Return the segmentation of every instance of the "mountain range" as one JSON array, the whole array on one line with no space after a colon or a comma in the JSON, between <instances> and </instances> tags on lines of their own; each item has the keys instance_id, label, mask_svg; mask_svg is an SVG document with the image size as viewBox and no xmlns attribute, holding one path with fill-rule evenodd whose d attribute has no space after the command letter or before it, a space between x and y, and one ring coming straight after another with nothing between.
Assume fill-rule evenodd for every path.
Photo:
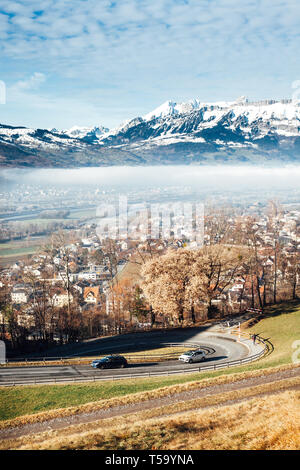
<instances>
[{"instance_id":1,"label":"mountain range","mask_svg":"<svg viewBox=\"0 0 300 470\"><path fill-rule=\"evenodd\" d=\"M87 127L75 126L68 130L46 129L36 129L0 124L0 166L5 167L73 167L88 166L170 164L213 164L217 163L236 164L241 163L300 162L300 102L290 100L267 100L256 102L249 102L244 96L235 101L227 102L204 103L197 99L182 103L168 101L144 116L130 120L111 130L103 126Z\"/></svg>"}]
</instances>

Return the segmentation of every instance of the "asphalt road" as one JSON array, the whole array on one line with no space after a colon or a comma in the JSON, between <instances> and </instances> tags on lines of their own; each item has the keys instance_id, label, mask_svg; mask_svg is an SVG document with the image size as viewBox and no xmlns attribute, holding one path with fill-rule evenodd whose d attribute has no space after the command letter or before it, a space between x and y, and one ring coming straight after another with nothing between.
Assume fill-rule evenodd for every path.
<instances>
[{"instance_id":1,"label":"asphalt road","mask_svg":"<svg viewBox=\"0 0 300 470\"><path fill-rule=\"evenodd\" d=\"M57 346L47 351L47 353L39 353L27 355L27 359L42 356L46 358L55 357L63 358L66 357L83 357L94 356L98 354L121 353L132 353L135 351L141 351L155 348L159 349L165 347L165 343L202 342L205 337L205 334L212 331L210 326L198 328L176 329L167 331L157 330L146 332L139 332L127 334L88 340L78 343L74 343L62 346ZM10 360L17 360L15 358Z\"/></svg>"},{"instance_id":2,"label":"asphalt road","mask_svg":"<svg viewBox=\"0 0 300 470\"><path fill-rule=\"evenodd\" d=\"M207 350L206 360L200 363L187 364L174 360L162 362L155 362L155 357L152 362L138 363L130 363L126 369L95 369L88 365L36 366L6 367L0 369L0 385L14 384L41 383L45 381L59 381L67 380L82 381L94 378L99 379L120 376L127 376L139 374L163 375L167 373L173 373L187 371L208 365L219 365L225 362L245 358L249 352L245 345L227 339L214 336L213 332L203 329L192 328L187 330L123 335L86 342L68 348L60 349L60 357L76 357L101 356L111 353L122 353L126 358L126 353L165 347L165 343L194 343Z\"/></svg>"}]
</instances>

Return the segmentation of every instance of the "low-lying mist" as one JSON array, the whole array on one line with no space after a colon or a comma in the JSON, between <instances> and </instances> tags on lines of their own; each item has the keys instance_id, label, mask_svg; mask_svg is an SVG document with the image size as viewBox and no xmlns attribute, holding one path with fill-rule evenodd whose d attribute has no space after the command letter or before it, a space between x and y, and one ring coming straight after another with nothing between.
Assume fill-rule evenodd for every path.
<instances>
[{"instance_id":1,"label":"low-lying mist","mask_svg":"<svg viewBox=\"0 0 300 470\"><path fill-rule=\"evenodd\" d=\"M245 189L258 190L294 190L299 189L300 177L300 165L298 166L274 167L270 168L254 166L161 166L139 167L106 167L71 169L6 169L0 170L1 185L12 184L47 186L92 186L116 188L139 189L149 187L188 187L195 191L202 191L206 189L239 191Z\"/></svg>"}]
</instances>

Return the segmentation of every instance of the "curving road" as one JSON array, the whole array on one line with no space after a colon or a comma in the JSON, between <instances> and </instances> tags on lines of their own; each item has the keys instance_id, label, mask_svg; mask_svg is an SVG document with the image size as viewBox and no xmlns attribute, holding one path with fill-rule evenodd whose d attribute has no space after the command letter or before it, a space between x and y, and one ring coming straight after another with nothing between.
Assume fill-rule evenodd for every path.
<instances>
[{"instance_id":1,"label":"curving road","mask_svg":"<svg viewBox=\"0 0 300 470\"><path fill-rule=\"evenodd\" d=\"M210 366L219 366L230 361L244 359L251 353L247 345L233 340L229 335L218 336L213 329L197 328L164 332L160 331L144 333L130 334L89 341L53 350L52 354L61 357L86 357L99 355L100 357L106 354L122 352L126 358L126 353L141 350L148 350L154 348L163 348L166 343L197 343L200 347L207 348L207 355L204 362L195 364L186 364L175 360L163 362L155 362L155 357L152 362L138 363L130 363L127 369L94 369L88 365L66 365L58 366L50 365L42 366L6 367L0 369L0 385L9 385L71 381L79 381L118 378L141 375L161 375L187 372Z\"/></svg>"}]
</instances>

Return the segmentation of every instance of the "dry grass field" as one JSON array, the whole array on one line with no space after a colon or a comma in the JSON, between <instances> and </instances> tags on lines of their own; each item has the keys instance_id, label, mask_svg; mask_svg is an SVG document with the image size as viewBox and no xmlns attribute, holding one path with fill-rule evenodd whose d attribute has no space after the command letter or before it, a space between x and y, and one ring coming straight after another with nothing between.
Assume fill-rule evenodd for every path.
<instances>
[{"instance_id":1,"label":"dry grass field","mask_svg":"<svg viewBox=\"0 0 300 470\"><path fill-rule=\"evenodd\" d=\"M249 396L249 389L234 396L222 395L215 397L215 402L210 405L203 403L195 402L191 411L185 411L183 406L176 409L166 408L161 408L95 421L91 423L75 425L59 429L55 429L9 440L3 440L0 444L0 449L39 449L64 450L69 449L84 450L107 449L111 450L156 449L162 450L171 449L201 450L216 449L254 449L259 450L274 449L300 449L300 390L293 390L276 392L270 387L269 393L263 394L263 390L257 390L254 398Z\"/></svg>"}]
</instances>

